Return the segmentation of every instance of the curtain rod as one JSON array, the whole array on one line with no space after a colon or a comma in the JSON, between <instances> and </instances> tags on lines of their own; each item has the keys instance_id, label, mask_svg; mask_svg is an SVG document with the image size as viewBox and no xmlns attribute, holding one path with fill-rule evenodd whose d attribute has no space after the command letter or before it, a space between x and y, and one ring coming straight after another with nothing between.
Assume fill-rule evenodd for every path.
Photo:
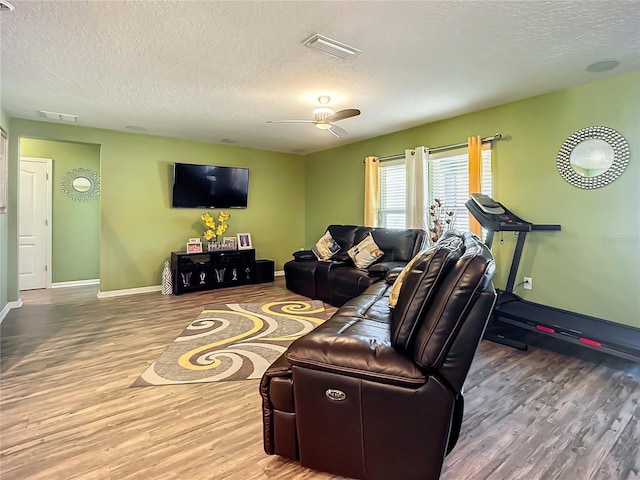
<instances>
[{"instance_id":1,"label":"curtain rod","mask_svg":"<svg viewBox=\"0 0 640 480\"><path fill-rule=\"evenodd\" d=\"M429 148L429 153L448 150L461 147L468 146L468 142L459 142L461 143L452 144L448 145ZM377 159L381 162L403 158L404 158L406 154L402 153L384 157L380 157ZM492 136L482 138L481 141L482 144L491 142L499 140L503 137L498 133Z\"/></svg>"}]
</instances>

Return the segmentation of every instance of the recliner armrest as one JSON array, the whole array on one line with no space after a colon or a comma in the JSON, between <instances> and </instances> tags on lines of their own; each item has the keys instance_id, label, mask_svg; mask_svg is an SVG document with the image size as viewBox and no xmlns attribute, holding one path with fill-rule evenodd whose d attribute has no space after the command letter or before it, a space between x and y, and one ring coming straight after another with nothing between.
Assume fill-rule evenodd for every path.
<instances>
[{"instance_id":1,"label":"recliner armrest","mask_svg":"<svg viewBox=\"0 0 640 480\"><path fill-rule=\"evenodd\" d=\"M310 250L301 250L299 251L293 252L293 256L296 261L302 261L317 260L317 258L314 253Z\"/></svg>"},{"instance_id":2,"label":"recliner armrest","mask_svg":"<svg viewBox=\"0 0 640 480\"><path fill-rule=\"evenodd\" d=\"M426 383L427 379L410 358L394 350L391 346L389 340L388 326L379 322L353 317L334 316L330 321L320 326L314 331L295 341L289 348L285 356L292 365L383 383L415 388Z\"/></svg>"}]
</instances>

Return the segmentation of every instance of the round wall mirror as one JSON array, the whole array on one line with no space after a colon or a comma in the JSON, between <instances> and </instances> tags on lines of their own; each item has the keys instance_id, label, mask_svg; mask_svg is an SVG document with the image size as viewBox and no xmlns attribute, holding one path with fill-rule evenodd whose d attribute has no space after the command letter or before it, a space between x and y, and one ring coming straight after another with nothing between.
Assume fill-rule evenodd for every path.
<instances>
[{"instance_id":1,"label":"round wall mirror","mask_svg":"<svg viewBox=\"0 0 640 480\"><path fill-rule=\"evenodd\" d=\"M583 128L571 135L563 144L558 154L556 163L559 172L564 179L575 187L586 189L593 189L602 187L612 182L622 174L628 164L630 154L628 144L622 135L611 128L600 126Z\"/></svg>"},{"instance_id":2,"label":"round wall mirror","mask_svg":"<svg viewBox=\"0 0 640 480\"><path fill-rule=\"evenodd\" d=\"M92 200L99 196L100 190L100 177L95 171L87 168L80 167L66 172L61 181L61 190L71 199L80 202L87 202Z\"/></svg>"},{"instance_id":3,"label":"round wall mirror","mask_svg":"<svg viewBox=\"0 0 640 480\"><path fill-rule=\"evenodd\" d=\"M84 177L76 177L72 182L72 187L77 191L75 192L83 193L88 191L91 187L91 182L88 178Z\"/></svg>"}]
</instances>

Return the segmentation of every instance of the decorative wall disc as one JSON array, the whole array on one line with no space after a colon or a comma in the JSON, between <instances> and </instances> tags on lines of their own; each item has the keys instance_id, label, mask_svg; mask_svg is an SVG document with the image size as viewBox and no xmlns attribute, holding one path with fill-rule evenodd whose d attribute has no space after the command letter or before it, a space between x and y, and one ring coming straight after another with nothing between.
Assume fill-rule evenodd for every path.
<instances>
[{"instance_id":1,"label":"decorative wall disc","mask_svg":"<svg viewBox=\"0 0 640 480\"><path fill-rule=\"evenodd\" d=\"M630 154L629 146L625 138L617 131L608 127L601 126L585 127L574 133L564 142L559 151L556 164L560 174L568 183L579 188L588 189L595 189L605 186L617 179L624 171L628 165Z\"/></svg>"},{"instance_id":2,"label":"decorative wall disc","mask_svg":"<svg viewBox=\"0 0 640 480\"><path fill-rule=\"evenodd\" d=\"M93 200L99 196L100 192L100 176L94 170L82 167L80 167L69 171L64 175L61 181L61 190L71 199L80 202L88 202Z\"/></svg>"}]
</instances>

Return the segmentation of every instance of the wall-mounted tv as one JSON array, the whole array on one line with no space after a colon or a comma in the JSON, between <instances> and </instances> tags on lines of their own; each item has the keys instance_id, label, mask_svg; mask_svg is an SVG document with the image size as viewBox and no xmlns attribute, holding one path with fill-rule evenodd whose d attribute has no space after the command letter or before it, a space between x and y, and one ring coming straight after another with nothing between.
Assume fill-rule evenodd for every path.
<instances>
[{"instance_id":1,"label":"wall-mounted tv","mask_svg":"<svg viewBox=\"0 0 640 480\"><path fill-rule=\"evenodd\" d=\"M248 184L249 172L248 168L174 163L173 176L173 184L172 207L177 208L246 208L248 200Z\"/></svg>"}]
</instances>

